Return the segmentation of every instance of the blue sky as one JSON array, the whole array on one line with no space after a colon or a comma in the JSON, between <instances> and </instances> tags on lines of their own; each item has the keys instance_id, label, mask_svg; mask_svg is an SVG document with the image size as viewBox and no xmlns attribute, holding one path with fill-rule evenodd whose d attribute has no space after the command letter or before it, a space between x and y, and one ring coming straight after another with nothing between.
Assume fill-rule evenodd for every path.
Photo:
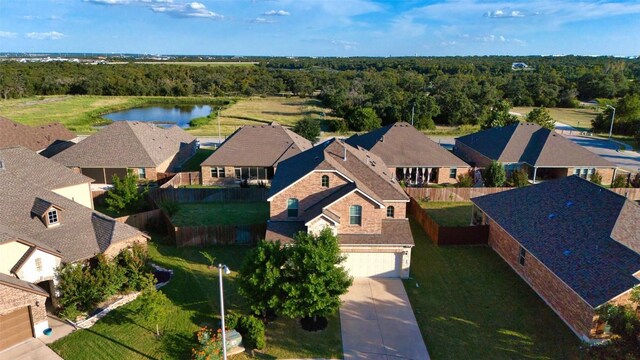
<instances>
[{"instance_id":1,"label":"blue sky","mask_svg":"<svg viewBox=\"0 0 640 360\"><path fill-rule=\"evenodd\" d=\"M640 55L640 1L571 1L565 0L495 1L473 0L436 1L310 0L99 0L0 0L0 52L96 52L119 53L243 55L294 56L359 56L532 55L568 54L589 55Z\"/></svg>"}]
</instances>

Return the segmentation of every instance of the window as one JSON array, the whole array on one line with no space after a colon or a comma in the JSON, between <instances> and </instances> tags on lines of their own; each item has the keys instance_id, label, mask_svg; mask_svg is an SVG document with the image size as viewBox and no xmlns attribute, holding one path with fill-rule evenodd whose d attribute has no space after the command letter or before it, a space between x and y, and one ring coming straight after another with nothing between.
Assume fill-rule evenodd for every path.
<instances>
[{"instance_id":1,"label":"window","mask_svg":"<svg viewBox=\"0 0 640 360\"><path fill-rule=\"evenodd\" d=\"M454 168L450 169L450 171L449 178L456 179L457 177L457 169Z\"/></svg>"},{"instance_id":2,"label":"window","mask_svg":"<svg viewBox=\"0 0 640 360\"><path fill-rule=\"evenodd\" d=\"M329 187L329 177L327 175L323 175L321 179L321 186L327 188Z\"/></svg>"},{"instance_id":3,"label":"window","mask_svg":"<svg viewBox=\"0 0 640 360\"><path fill-rule=\"evenodd\" d=\"M145 179L146 177L146 169L144 168L138 168L138 175L140 179Z\"/></svg>"},{"instance_id":4,"label":"window","mask_svg":"<svg viewBox=\"0 0 640 360\"><path fill-rule=\"evenodd\" d=\"M523 266L525 265L526 251L524 248L520 247L519 257L518 260L519 264Z\"/></svg>"},{"instance_id":5,"label":"window","mask_svg":"<svg viewBox=\"0 0 640 360\"><path fill-rule=\"evenodd\" d=\"M42 262L41 258L36 258L35 261L36 270L39 272L43 271L42 270Z\"/></svg>"},{"instance_id":6,"label":"window","mask_svg":"<svg viewBox=\"0 0 640 360\"><path fill-rule=\"evenodd\" d=\"M211 177L216 178L223 178L225 177L225 173L224 168L211 167Z\"/></svg>"},{"instance_id":7,"label":"window","mask_svg":"<svg viewBox=\"0 0 640 360\"><path fill-rule=\"evenodd\" d=\"M350 208L350 224L353 225L361 225L362 215L362 207L359 205L352 205Z\"/></svg>"},{"instance_id":8,"label":"window","mask_svg":"<svg viewBox=\"0 0 640 360\"><path fill-rule=\"evenodd\" d=\"M287 216L290 217L297 217L298 215L298 199L293 198L289 198L291 199L288 199L287 208Z\"/></svg>"},{"instance_id":9,"label":"window","mask_svg":"<svg viewBox=\"0 0 640 360\"><path fill-rule=\"evenodd\" d=\"M258 168L258 179L263 180L267 180L267 168Z\"/></svg>"},{"instance_id":10,"label":"window","mask_svg":"<svg viewBox=\"0 0 640 360\"><path fill-rule=\"evenodd\" d=\"M235 168L235 176L236 180L241 180L242 178L242 172L241 168Z\"/></svg>"},{"instance_id":11,"label":"window","mask_svg":"<svg viewBox=\"0 0 640 360\"><path fill-rule=\"evenodd\" d=\"M48 222L50 225L59 223L58 222L58 215L57 210L53 209L52 209L48 212L47 217L48 215Z\"/></svg>"},{"instance_id":12,"label":"window","mask_svg":"<svg viewBox=\"0 0 640 360\"><path fill-rule=\"evenodd\" d=\"M395 210L393 206L388 206L387 209L387 217L390 218L394 218L394 212Z\"/></svg>"}]
</instances>

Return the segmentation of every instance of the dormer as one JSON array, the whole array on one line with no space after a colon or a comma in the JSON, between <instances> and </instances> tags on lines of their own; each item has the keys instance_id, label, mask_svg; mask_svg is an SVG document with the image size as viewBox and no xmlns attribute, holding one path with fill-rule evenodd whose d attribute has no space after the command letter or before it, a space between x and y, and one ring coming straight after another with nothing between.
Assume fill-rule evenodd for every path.
<instances>
[{"instance_id":1,"label":"dormer","mask_svg":"<svg viewBox=\"0 0 640 360\"><path fill-rule=\"evenodd\" d=\"M36 198L32 207L31 212L34 215L38 216L43 222L47 228L56 226L60 225L62 208L47 201L40 198Z\"/></svg>"}]
</instances>

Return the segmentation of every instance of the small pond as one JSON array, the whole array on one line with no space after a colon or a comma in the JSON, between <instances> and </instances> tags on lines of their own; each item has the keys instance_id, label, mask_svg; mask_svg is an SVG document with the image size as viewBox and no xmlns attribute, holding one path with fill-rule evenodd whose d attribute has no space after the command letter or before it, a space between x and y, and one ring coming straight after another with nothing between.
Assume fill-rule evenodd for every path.
<instances>
[{"instance_id":1,"label":"small pond","mask_svg":"<svg viewBox=\"0 0 640 360\"><path fill-rule=\"evenodd\" d=\"M212 110L212 105L162 105L158 106L135 108L123 111L107 114L102 117L114 121L134 121L151 122L156 124L169 125L176 125L185 128L189 127L189 122L195 118L208 116Z\"/></svg>"}]
</instances>

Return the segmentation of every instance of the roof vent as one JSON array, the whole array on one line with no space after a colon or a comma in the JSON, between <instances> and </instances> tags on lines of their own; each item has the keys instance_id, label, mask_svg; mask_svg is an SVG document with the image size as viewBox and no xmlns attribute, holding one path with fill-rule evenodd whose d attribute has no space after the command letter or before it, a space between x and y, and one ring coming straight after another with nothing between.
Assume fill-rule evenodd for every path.
<instances>
[{"instance_id":1,"label":"roof vent","mask_svg":"<svg viewBox=\"0 0 640 360\"><path fill-rule=\"evenodd\" d=\"M0 160L0 170L4 170L5 168L4 161L2 160Z\"/></svg>"},{"instance_id":2,"label":"roof vent","mask_svg":"<svg viewBox=\"0 0 640 360\"><path fill-rule=\"evenodd\" d=\"M343 147L344 152L343 153L343 161L346 161L347 159L347 151L346 147Z\"/></svg>"},{"instance_id":3,"label":"roof vent","mask_svg":"<svg viewBox=\"0 0 640 360\"><path fill-rule=\"evenodd\" d=\"M569 256L571 254L571 250L567 250L569 249L565 250L564 249L563 254L565 256Z\"/></svg>"},{"instance_id":4,"label":"roof vent","mask_svg":"<svg viewBox=\"0 0 640 360\"><path fill-rule=\"evenodd\" d=\"M573 202L571 201L567 201L566 203L566 207L568 207L568 208L573 206Z\"/></svg>"},{"instance_id":5,"label":"roof vent","mask_svg":"<svg viewBox=\"0 0 640 360\"><path fill-rule=\"evenodd\" d=\"M384 142L384 136L383 134L380 140L382 142Z\"/></svg>"},{"instance_id":6,"label":"roof vent","mask_svg":"<svg viewBox=\"0 0 640 360\"><path fill-rule=\"evenodd\" d=\"M556 218L557 215L553 213L552 213L548 215L548 219L551 219L549 220Z\"/></svg>"}]
</instances>

